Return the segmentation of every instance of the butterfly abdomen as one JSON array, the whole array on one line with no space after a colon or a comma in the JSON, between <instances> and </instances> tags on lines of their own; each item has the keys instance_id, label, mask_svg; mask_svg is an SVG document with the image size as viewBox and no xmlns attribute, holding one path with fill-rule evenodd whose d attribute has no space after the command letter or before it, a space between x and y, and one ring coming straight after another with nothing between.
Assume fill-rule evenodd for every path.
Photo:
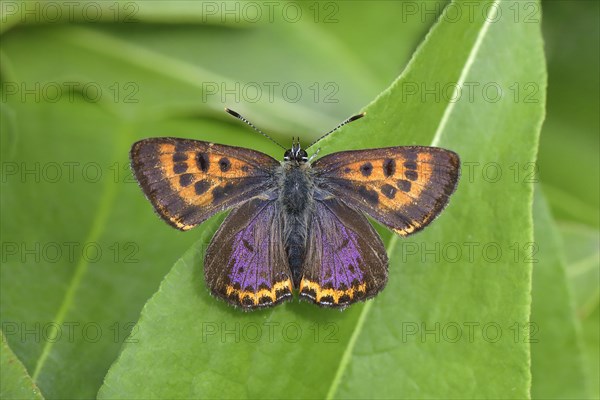
<instances>
[{"instance_id":1,"label":"butterfly abdomen","mask_svg":"<svg viewBox=\"0 0 600 400\"><path fill-rule=\"evenodd\" d=\"M283 170L280 197L279 199L281 204L284 224L284 233L285 247L288 258L288 262L293 275L294 287L299 285L306 246L307 227L311 211L313 207L312 201L313 197L314 185L309 165L299 165L294 162L284 164Z\"/></svg>"}]
</instances>

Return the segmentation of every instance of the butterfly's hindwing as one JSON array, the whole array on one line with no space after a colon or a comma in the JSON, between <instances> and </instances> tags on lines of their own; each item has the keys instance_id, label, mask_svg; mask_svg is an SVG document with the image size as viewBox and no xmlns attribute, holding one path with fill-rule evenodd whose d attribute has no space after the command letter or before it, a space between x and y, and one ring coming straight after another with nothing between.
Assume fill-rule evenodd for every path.
<instances>
[{"instance_id":1,"label":"butterfly's hindwing","mask_svg":"<svg viewBox=\"0 0 600 400\"><path fill-rule=\"evenodd\" d=\"M343 200L350 205L362 210L377 220L386 225L402 236L409 235L422 229L427 225L442 211L456 187L460 173L460 161L458 155L451 151L434 147L406 146L376 149L340 152L328 155L314 162L317 186Z\"/></svg>"},{"instance_id":2,"label":"butterfly's hindwing","mask_svg":"<svg viewBox=\"0 0 600 400\"><path fill-rule=\"evenodd\" d=\"M363 214L349 207L339 200L331 199L316 202L309 228L308 240L299 291L299 296L322 306L344 308L355 302L373 297L384 287L387 281L388 258L383 244L379 236Z\"/></svg>"},{"instance_id":3,"label":"butterfly's hindwing","mask_svg":"<svg viewBox=\"0 0 600 400\"><path fill-rule=\"evenodd\" d=\"M276 305L292 296L293 284L282 237L282 225L278 202L256 198L233 210L224 221L212 240L205 255L204 269L206 282L212 294L223 299L229 303L247 310Z\"/></svg>"},{"instance_id":4,"label":"butterfly's hindwing","mask_svg":"<svg viewBox=\"0 0 600 400\"><path fill-rule=\"evenodd\" d=\"M182 230L188 230L202 222L212 215L265 192L273 182L273 170L280 164L276 160L262 153L248 149L193 140L172 138L152 138L135 142L130 153L132 168L141 187L159 215L172 226Z\"/></svg>"}]
</instances>

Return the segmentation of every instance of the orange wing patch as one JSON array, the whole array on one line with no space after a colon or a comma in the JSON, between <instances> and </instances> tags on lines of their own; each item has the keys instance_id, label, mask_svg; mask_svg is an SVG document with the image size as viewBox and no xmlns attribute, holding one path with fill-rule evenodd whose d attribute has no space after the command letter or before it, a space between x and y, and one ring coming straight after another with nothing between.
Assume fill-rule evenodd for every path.
<instances>
[{"instance_id":1,"label":"orange wing patch","mask_svg":"<svg viewBox=\"0 0 600 400\"><path fill-rule=\"evenodd\" d=\"M271 288L262 288L257 291L245 290L236 287L230 284L227 285L225 293L227 297L245 308L251 307L272 306L282 301L287 297L291 297L293 288L290 278L286 280L275 282Z\"/></svg>"},{"instance_id":2,"label":"orange wing patch","mask_svg":"<svg viewBox=\"0 0 600 400\"><path fill-rule=\"evenodd\" d=\"M303 278L300 283L299 292L301 296L307 297L316 303L329 306L345 306L363 298L366 293L366 283L364 282L345 289L324 288L316 282Z\"/></svg>"},{"instance_id":3,"label":"orange wing patch","mask_svg":"<svg viewBox=\"0 0 600 400\"><path fill-rule=\"evenodd\" d=\"M401 157L355 162L343 168L343 176L350 181L362 183L367 191L375 191L379 194L378 199L381 207L392 209L398 209L403 205L411 202L414 198L418 198L427 184L431 179L432 173L431 154L417 154L415 162Z\"/></svg>"},{"instance_id":4,"label":"orange wing patch","mask_svg":"<svg viewBox=\"0 0 600 400\"><path fill-rule=\"evenodd\" d=\"M396 233L405 236L422 229L438 215L446 204L450 195L455 189L459 175L459 158L455 153L442 149L429 147L409 146L335 153L316 161L315 167L323 171L320 175L325 185L331 188L332 193L393 229Z\"/></svg>"},{"instance_id":5,"label":"orange wing patch","mask_svg":"<svg viewBox=\"0 0 600 400\"><path fill-rule=\"evenodd\" d=\"M280 165L276 160L264 154L252 150L192 140L171 138L155 138L143 140L134 144L131 151L132 168L141 187L159 215L172 226L182 230L191 229L212 215L258 195L265 191L272 182L272 171Z\"/></svg>"},{"instance_id":6,"label":"orange wing patch","mask_svg":"<svg viewBox=\"0 0 600 400\"><path fill-rule=\"evenodd\" d=\"M159 159L164 178L168 180L172 189L180 194L189 205L206 206L212 202L219 199L219 193L226 191L228 184L233 184L233 180L245 178L251 175L251 165L240 160L218 154L188 151L184 152L176 152L174 144L162 144L159 149L160 153Z\"/></svg>"}]
</instances>

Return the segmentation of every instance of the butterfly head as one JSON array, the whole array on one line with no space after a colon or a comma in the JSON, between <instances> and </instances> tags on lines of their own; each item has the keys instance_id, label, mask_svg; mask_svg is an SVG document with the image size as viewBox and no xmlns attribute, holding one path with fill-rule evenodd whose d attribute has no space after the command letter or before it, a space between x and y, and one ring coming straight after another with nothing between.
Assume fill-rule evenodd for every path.
<instances>
[{"instance_id":1,"label":"butterfly head","mask_svg":"<svg viewBox=\"0 0 600 400\"><path fill-rule=\"evenodd\" d=\"M293 142L291 149L287 150L284 154L284 161L295 161L298 163L306 163L308 160L308 155L306 151L301 148L300 144L299 139Z\"/></svg>"}]
</instances>

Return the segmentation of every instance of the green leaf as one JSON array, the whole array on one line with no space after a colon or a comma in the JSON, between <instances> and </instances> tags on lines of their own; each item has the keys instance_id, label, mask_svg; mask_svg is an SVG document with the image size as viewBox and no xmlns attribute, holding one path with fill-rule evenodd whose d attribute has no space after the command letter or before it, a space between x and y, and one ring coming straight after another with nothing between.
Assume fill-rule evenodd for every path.
<instances>
[{"instance_id":1,"label":"green leaf","mask_svg":"<svg viewBox=\"0 0 600 400\"><path fill-rule=\"evenodd\" d=\"M596 39L600 34L600 27L597 16L600 11L600 3L582 1L568 2L550 2L544 3L544 32L546 53L548 54L549 84L547 111L548 117L544 125L538 158L540 178L544 184L544 190L554 214L557 218L585 224L596 229L600 223L600 154L597 150L600 145L600 122L598 115L600 108L600 99L595 90L588 90L600 86L600 58Z\"/></svg>"},{"instance_id":2,"label":"green leaf","mask_svg":"<svg viewBox=\"0 0 600 400\"><path fill-rule=\"evenodd\" d=\"M209 297L202 276L202 249L214 229L201 227L203 238L176 263L153 298L146 304L135 330L137 342L126 344L117 362L112 366L99 393L100 398L277 397L406 397L410 398L459 397L528 398L530 393L529 344L521 338L515 341L510 327L528 325L530 309L531 265L517 250L533 241L531 183L520 178L516 183L509 171L514 162L522 166L534 160L544 107L545 71L539 24L500 18L493 22L476 13L474 18L440 18L398 81L367 107L368 117L352 124L320 143L325 153L346 149L408 144L433 144L453 149L471 166L495 162L505 171L501 179L490 183L466 170L451 205L431 227L414 238L403 240L394 237L387 247L391 257L389 285L375 300L354 306L342 313L315 308L307 304L288 303L271 310L243 314ZM494 103L479 96L452 102L443 97L403 96L408 85L438 83L442 86L453 83L494 82L506 89L516 82L535 82L541 90L538 103L516 102L508 95ZM487 2L488 18L498 6L506 15L513 2Z\"/></svg>"},{"instance_id":3,"label":"green leaf","mask_svg":"<svg viewBox=\"0 0 600 400\"><path fill-rule=\"evenodd\" d=\"M171 229L152 215L151 207L130 177L127 156L131 143L144 137L168 135L195 138L257 148L280 158L282 151L222 112L224 105L246 106L247 115L262 128L276 130L274 136L286 139L301 132L304 140L318 137L386 87L394 64L375 82L357 76L368 67L339 65L336 61L349 58L347 51L322 37L331 34L326 28L318 34L320 40L302 34L314 24L311 20L254 24L243 29L223 27L189 25L191 18L198 22L197 8L186 2L171 2L161 21L140 13L149 3L140 4L139 22L128 24L65 24L43 20L49 14L33 13L19 29L8 29L21 23L21 14L8 15L3 30L0 62L2 101L0 110L2 186L0 196L2 252L0 317L8 344L47 398L94 398L107 371L136 322L141 309L175 261L196 241L200 232L184 235ZM254 104L245 97L228 96L223 103L219 94L204 97L203 83L224 84L228 88L258 81L264 90L262 100ZM416 37L424 28L421 23L401 24L389 17L374 31L395 32L394 36L410 38L410 44L403 43L394 60L404 64ZM280 90L272 102L264 83L299 84L305 93L297 104L287 100ZM337 84L336 102L324 102L327 82ZM372 46L384 54L398 47L398 43L382 42ZM356 29L353 19L335 25L339 32ZM342 3L339 11L360 7L360 3ZM311 85L317 83L320 90L315 101ZM165 26L143 23L149 21L180 24ZM180 20L182 8L188 11L187 20ZM27 7L54 7L35 2Z\"/></svg>"},{"instance_id":4,"label":"green leaf","mask_svg":"<svg viewBox=\"0 0 600 400\"><path fill-rule=\"evenodd\" d=\"M599 246L600 240L600 233L597 229L591 228L585 225L571 222L562 222L559 225L561 235L564 242L568 261L567 266L567 271L571 287L574 294L576 311L579 318L583 319L592 313L598 307L600 300L600 250Z\"/></svg>"},{"instance_id":5,"label":"green leaf","mask_svg":"<svg viewBox=\"0 0 600 400\"><path fill-rule=\"evenodd\" d=\"M574 294L576 314L581 324L583 332L584 359L586 364L585 370L588 381L591 398L600 398L600 335L599 331L600 323L600 251L599 247L600 239L599 231L585 225L571 222L566 223L562 222L559 227L564 244L567 262L567 274L571 290Z\"/></svg>"},{"instance_id":6,"label":"green leaf","mask_svg":"<svg viewBox=\"0 0 600 400\"><path fill-rule=\"evenodd\" d=\"M600 307L596 307L587 318L582 321L586 368L588 379L590 386L591 398L595 399L600 398L600 325Z\"/></svg>"},{"instance_id":7,"label":"green leaf","mask_svg":"<svg viewBox=\"0 0 600 400\"><path fill-rule=\"evenodd\" d=\"M43 399L39 390L19 360L10 349L7 343L3 332L0 330L0 337L2 344L0 355L0 397L7 400L12 399Z\"/></svg>"},{"instance_id":8,"label":"green leaf","mask_svg":"<svg viewBox=\"0 0 600 400\"><path fill-rule=\"evenodd\" d=\"M541 191L537 189L534 204L534 213L535 241L530 253L533 263L533 277L531 323L521 334L525 334L531 344L532 358L532 399L557 399L590 398L583 363L581 328L576 317L566 273L564 260L559 233L550 213L545 199Z\"/></svg>"},{"instance_id":9,"label":"green leaf","mask_svg":"<svg viewBox=\"0 0 600 400\"><path fill-rule=\"evenodd\" d=\"M4 33L13 28L20 25L83 23L123 23L136 24L141 22L177 24L196 23L237 26L244 25L244 21L236 21L232 18L224 19L219 14L214 12L215 5L210 3L157 0L150 2L98 2L87 0L70 3L60 2L48 4L34 0L23 0L4 3L3 17L0 21L0 33Z\"/></svg>"},{"instance_id":10,"label":"green leaf","mask_svg":"<svg viewBox=\"0 0 600 400\"><path fill-rule=\"evenodd\" d=\"M177 256L195 240L163 228L161 221L146 217L151 210L128 173L127 152L131 142L140 136L132 124L117 120L96 105L81 102L65 103L11 103L19 131L13 142L14 154L3 158L2 215L12 216L2 220L1 316L3 329L10 347L23 363L46 397L91 397L95 395L106 370L116 357L122 342L137 319L139 311ZM60 376L77 376L79 379L59 379ZM160 242L165 248L155 247L154 242Z\"/></svg>"}]
</instances>

